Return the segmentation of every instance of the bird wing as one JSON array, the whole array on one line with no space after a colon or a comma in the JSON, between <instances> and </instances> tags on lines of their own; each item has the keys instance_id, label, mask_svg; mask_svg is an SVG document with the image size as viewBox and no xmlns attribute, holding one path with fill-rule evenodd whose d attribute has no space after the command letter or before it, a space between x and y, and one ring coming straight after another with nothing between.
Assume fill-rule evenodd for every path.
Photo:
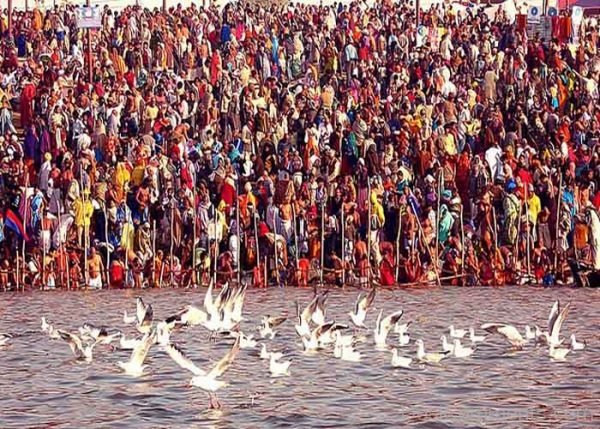
<instances>
[{"instance_id":1,"label":"bird wing","mask_svg":"<svg viewBox=\"0 0 600 429\"><path fill-rule=\"evenodd\" d=\"M333 332L342 330L347 329L350 327L347 325L335 322L334 322L329 329L329 331Z\"/></svg>"},{"instance_id":2,"label":"bird wing","mask_svg":"<svg viewBox=\"0 0 600 429\"><path fill-rule=\"evenodd\" d=\"M312 333L312 336L318 340L323 334L331 329L334 324L334 322L328 322L326 323L321 325L315 328Z\"/></svg>"},{"instance_id":3,"label":"bird wing","mask_svg":"<svg viewBox=\"0 0 600 429\"><path fill-rule=\"evenodd\" d=\"M554 340L558 341L561 327L567 316L569 312L570 308L570 303L567 303L557 316L552 326L551 330L549 330L549 334Z\"/></svg>"},{"instance_id":4,"label":"bird wing","mask_svg":"<svg viewBox=\"0 0 600 429\"><path fill-rule=\"evenodd\" d=\"M213 284L212 281L211 281L205 295L204 300L204 306L206 311L210 314L212 314L215 310L215 309L212 297Z\"/></svg>"},{"instance_id":5,"label":"bird wing","mask_svg":"<svg viewBox=\"0 0 600 429\"><path fill-rule=\"evenodd\" d=\"M197 367L185 354L176 344L169 343L166 349L167 353L179 366L192 372L195 376L199 376L206 375L205 371Z\"/></svg>"},{"instance_id":6,"label":"bird wing","mask_svg":"<svg viewBox=\"0 0 600 429\"><path fill-rule=\"evenodd\" d=\"M153 320L153 308L151 304L150 304L146 306L146 310L142 320L141 319L140 326L148 326L152 324Z\"/></svg>"},{"instance_id":7,"label":"bird wing","mask_svg":"<svg viewBox=\"0 0 600 429\"><path fill-rule=\"evenodd\" d=\"M141 297L137 297L136 302L136 312L137 322L141 324L145 317L146 312L147 308L142 298Z\"/></svg>"},{"instance_id":8,"label":"bird wing","mask_svg":"<svg viewBox=\"0 0 600 429\"><path fill-rule=\"evenodd\" d=\"M522 342L523 340L521 335L515 327L511 325L492 323L487 323L482 325L481 324L481 328L491 333L495 333L499 334L503 336L511 342L514 341Z\"/></svg>"},{"instance_id":9,"label":"bird wing","mask_svg":"<svg viewBox=\"0 0 600 429\"><path fill-rule=\"evenodd\" d=\"M186 324L194 326L202 323L207 321L208 315L204 311L197 307L191 305L187 307L187 311L181 316L181 321Z\"/></svg>"},{"instance_id":10,"label":"bird wing","mask_svg":"<svg viewBox=\"0 0 600 429\"><path fill-rule=\"evenodd\" d=\"M267 324L272 328L274 328L280 325L287 320L287 317L283 316L280 316L276 317L269 317L267 320Z\"/></svg>"},{"instance_id":11,"label":"bird wing","mask_svg":"<svg viewBox=\"0 0 600 429\"><path fill-rule=\"evenodd\" d=\"M560 309L560 304L559 300L556 300L553 305L550 312L548 320L548 334L552 336L552 330L557 318L558 318Z\"/></svg>"},{"instance_id":12,"label":"bird wing","mask_svg":"<svg viewBox=\"0 0 600 429\"><path fill-rule=\"evenodd\" d=\"M374 286L361 304L362 304L362 309L366 312L369 307L373 304L376 294L376 289Z\"/></svg>"},{"instance_id":13,"label":"bird wing","mask_svg":"<svg viewBox=\"0 0 600 429\"><path fill-rule=\"evenodd\" d=\"M385 317L381 322L381 328L386 331L389 332L390 329L399 321L403 314L403 310L399 310Z\"/></svg>"},{"instance_id":14,"label":"bird wing","mask_svg":"<svg viewBox=\"0 0 600 429\"><path fill-rule=\"evenodd\" d=\"M317 297L316 295L303 311L300 317L308 323L311 320L313 312L315 311L317 304L318 295Z\"/></svg>"},{"instance_id":15,"label":"bird wing","mask_svg":"<svg viewBox=\"0 0 600 429\"><path fill-rule=\"evenodd\" d=\"M355 303L355 305L354 314L358 314L361 309L365 307L365 304L362 302L365 301L366 303L366 299L361 292L359 294Z\"/></svg>"},{"instance_id":16,"label":"bird wing","mask_svg":"<svg viewBox=\"0 0 600 429\"><path fill-rule=\"evenodd\" d=\"M145 334L141 341L135 346L133 350L130 358L130 362L132 365L139 366L143 365L150 348L155 342L155 330L146 334Z\"/></svg>"},{"instance_id":17,"label":"bird wing","mask_svg":"<svg viewBox=\"0 0 600 429\"><path fill-rule=\"evenodd\" d=\"M240 349L240 338L238 337L230 351L222 358L221 358L209 373L208 376L214 378L221 376L229 367L232 364Z\"/></svg>"},{"instance_id":18,"label":"bird wing","mask_svg":"<svg viewBox=\"0 0 600 429\"><path fill-rule=\"evenodd\" d=\"M79 357L83 355L83 348L81 340L79 337L68 332L60 330L56 330L59 334L61 339L62 339L68 343L72 351L75 356Z\"/></svg>"},{"instance_id":19,"label":"bird wing","mask_svg":"<svg viewBox=\"0 0 600 429\"><path fill-rule=\"evenodd\" d=\"M381 321L383 310L383 308L378 315L376 322L376 330L379 332L381 332Z\"/></svg>"}]
</instances>

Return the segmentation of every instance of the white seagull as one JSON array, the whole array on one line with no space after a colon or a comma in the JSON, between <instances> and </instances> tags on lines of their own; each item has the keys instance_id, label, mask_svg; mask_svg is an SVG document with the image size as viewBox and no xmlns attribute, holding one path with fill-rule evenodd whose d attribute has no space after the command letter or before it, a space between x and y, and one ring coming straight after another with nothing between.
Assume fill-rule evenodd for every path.
<instances>
[{"instance_id":1,"label":"white seagull","mask_svg":"<svg viewBox=\"0 0 600 429\"><path fill-rule=\"evenodd\" d=\"M350 312L348 313L353 324L357 327L361 328L365 327L364 322L366 318L367 311L372 305L374 301L376 294L376 289L374 286L369 293L364 295L361 293L359 294L355 304L354 312Z\"/></svg>"},{"instance_id":2,"label":"white seagull","mask_svg":"<svg viewBox=\"0 0 600 429\"><path fill-rule=\"evenodd\" d=\"M445 358L446 358L449 353L450 352L425 353L424 343L422 339L418 339L416 342L417 346L417 360L428 363L438 363Z\"/></svg>"},{"instance_id":3,"label":"white seagull","mask_svg":"<svg viewBox=\"0 0 600 429\"><path fill-rule=\"evenodd\" d=\"M561 309L560 302L556 300L551 310L548 322L548 333L544 335L549 345L554 345L555 347L561 344L564 340L560 341L560 330L569 312L570 307L570 303L569 303Z\"/></svg>"},{"instance_id":4,"label":"white seagull","mask_svg":"<svg viewBox=\"0 0 600 429\"><path fill-rule=\"evenodd\" d=\"M537 338L535 330L530 327L531 326L527 325L525 327L525 338L528 340L532 340ZM538 328L539 330L539 327Z\"/></svg>"},{"instance_id":5,"label":"white seagull","mask_svg":"<svg viewBox=\"0 0 600 429\"><path fill-rule=\"evenodd\" d=\"M152 330L151 332L146 333L139 343L134 348L131 354L129 362L117 362L117 365L128 375L135 377L142 376L147 365L143 365L150 348L156 342L156 331Z\"/></svg>"},{"instance_id":6,"label":"white seagull","mask_svg":"<svg viewBox=\"0 0 600 429\"><path fill-rule=\"evenodd\" d=\"M275 356L276 360L280 359L284 356L281 352L268 352L267 349L266 344L263 343L261 347L260 356L259 354L260 359L266 360L271 358L271 356Z\"/></svg>"},{"instance_id":7,"label":"white seagull","mask_svg":"<svg viewBox=\"0 0 600 429\"><path fill-rule=\"evenodd\" d=\"M143 301L141 297L137 297L136 306L137 328L139 332L144 334L148 333L152 330L153 316L153 309L150 304L146 305Z\"/></svg>"},{"instance_id":8,"label":"white seagull","mask_svg":"<svg viewBox=\"0 0 600 429\"><path fill-rule=\"evenodd\" d=\"M443 334L440 338L440 339L442 343L442 349L444 352L448 352L452 353L454 350L454 345L448 342L447 337L444 335Z\"/></svg>"},{"instance_id":9,"label":"white seagull","mask_svg":"<svg viewBox=\"0 0 600 429\"><path fill-rule=\"evenodd\" d=\"M398 367L403 368L410 369L410 364L412 363L413 359L408 357L400 356L397 348L392 349L392 356L391 365L394 367Z\"/></svg>"},{"instance_id":10,"label":"white seagull","mask_svg":"<svg viewBox=\"0 0 600 429\"><path fill-rule=\"evenodd\" d=\"M71 350L75 357L79 360L85 360L91 362L93 358L93 350L95 346L98 342L97 340L88 345L84 345L80 337L74 334L64 331L58 330L61 339L62 339L68 343Z\"/></svg>"},{"instance_id":11,"label":"white seagull","mask_svg":"<svg viewBox=\"0 0 600 429\"><path fill-rule=\"evenodd\" d=\"M127 339L124 334L119 340L119 348L122 350L132 350L141 343L141 341L143 340L134 338L128 339Z\"/></svg>"},{"instance_id":12,"label":"white seagull","mask_svg":"<svg viewBox=\"0 0 600 429\"><path fill-rule=\"evenodd\" d=\"M522 349L522 347L528 342L522 336L519 332L514 326L506 324L494 323L488 323L481 325L481 329L482 329L493 334L499 334L505 338L512 346L518 349Z\"/></svg>"},{"instance_id":13,"label":"white seagull","mask_svg":"<svg viewBox=\"0 0 600 429\"><path fill-rule=\"evenodd\" d=\"M448 327L450 335L451 338L457 338L461 339L467 334L467 330L463 329L455 329L453 324Z\"/></svg>"},{"instance_id":14,"label":"white seagull","mask_svg":"<svg viewBox=\"0 0 600 429\"><path fill-rule=\"evenodd\" d=\"M278 362L278 360L274 354L271 354L269 362L269 368L272 377L277 377L288 376L290 375L289 368L291 364L291 360L284 361Z\"/></svg>"},{"instance_id":15,"label":"white seagull","mask_svg":"<svg viewBox=\"0 0 600 429\"><path fill-rule=\"evenodd\" d=\"M232 364L240 349L240 341L239 337L227 354L218 361L211 371L207 373L198 367L174 344L169 344L166 349L169 355L179 366L192 372L193 376L190 381L190 385L197 387L209 393L210 405L211 408L220 408L221 406L215 392L220 389L228 385L228 383L218 379Z\"/></svg>"},{"instance_id":16,"label":"white seagull","mask_svg":"<svg viewBox=\"0 0 600 429\"><path fill-rule=\"evenodd\" d=\"M575 351L584 350L587 344L586 344L585 340L582 342L578 342L576 339L575 334L572 334L570 338L571 345L571 349Z\"/></svg>"},{"instance_id":17,"label":"white seagull","mask_svg":"<svg viewBox=\"0 0 600 429\"><path fill-rule=\"evenodd\" d=\"M465 358L470 356L474 353L475 349L475 348L470 347L466 347L462 345L459 339L454 339L453 348L453 349L452 353L454 357L461 358Z\"/></svg>"},{"instance_id":18,"label":"white seagull","mask_svg":"<svg viewBox=\"0 0 600 429\"><path fill-rule=\"evenodd\" d=\"M390 330L398 321L403 315L403 311L399 310L389 315L382 319L383 310L381 310L378 316L376 324L376 328L374 330L374 342L377 347L384 347L386 344L386 340Z\"/></svg>"},{"instance_id":19,"label":"white seagull","mask_svg":"<svg viewBox=\"0 0 600 429\"><path fill-rule=\"evenodd\" d=\"M47 321L45 317L41 317L41 328L42 332L48 332L51 325L47 323Z\"/></svg>"},{"instance_id":20,"label":"white seagull","mask_svg":"<svg viewBox=\"0 0 600 429\"><path fill-rule=\"evenodd\" d=\"M307 307L301 312L300 311L299 304L296 300L296 306L297 324L295 324L295 329L298 336L303 337L309 337L311 333L310 322L312 317L313 305L316 305L316 296Z\"/></svg>"},{"instance_id":21,"label":"white seagull","mask_svg":"<svg viewBox=\"0 0 600 429\"><path fill-rule=\"evenodd\" d=\"M314 351L326 344L330 344L335 340L334 336L336 331L347 328L346 325L339 324L335 322L329 322L315 328L311 333L310 338L302 337L302 341L304 346L305 351L310 352Z\"/></svg>"},{"instance_id":22,"label":"white seagull","mask_svg":"<svg viewBox=\"0 0 600 429\"><path fill-rule=\"evenodd\" d=\"M8 344L8 342L12 339L12 335L7 333L0 333L0 346L4 346Z\"/></svg>"},{"instance_id":23,"label":"white seagull","mask_svg":"<svg viewBox=\"0 0 600 429\"><path fill-rule=\"evenodd\" d=\"M401 336L408 332L408 328L409 328L412 322L413 321L408 321L408 322L400 324L401 323L397 323L394 327L394 332L400 335Z\"/></svg>"},{"instance_id":24,"label":"white seagull","mask_svg":"<svg viewBox=\"0 0 600 429\"><path fill-rule=\"evenodd\" d=\"M469 337L471 341L473 344L478 343L484 342L486 340L486 336L479 336L475 334L475 331L473 327L470 327L469 330Z\"/></svg>"},{"instance_id":25,"label":"white seagull","mask_svg":"<svg viewBox=\"0 0 600 429\"><path fill-rule=\"evenodd\" d=\"M123 323L127 324L131 324L137 322L137 316L135 315L129 316L126 310L124 310L123 315Z\"/></svg>"},{"instance_id":26,"label":"white seagull","mask_svg":"<svg viewBox=\"0 0 600 429\"><path fill-rule=\"evenodd\" d=\"M283 316L277 317L265 316L262 320L262 324L259 328L259 331L261 338L265 338L268 336L272 339L276 336L276 332L272 329L282 324L288 318Z\"/></svg>"},{"instance_id":27,"label":"white seagull","mask_svg":"<svg viewBox=\"0 0 600 429\"><path fill-rule=\"evenodd\" d=\"M362 357L360 352L356 351L352 345L348 346L335 345L334 350L334 357L338 358L345 361L352 362L360 362Z\"/></svg>"},{"instance_id":28,"label":"white seagull","mask_svg":"<svg viewBox=\"0 0 600 429\"><path fill-rule=\"evenodd\" d=\"M325 323L325 304L330 290L325 290L322 294L318 294L316 286L314 290L316 301L316 305L313 312L311 316L312 322L317 325L321 325Z\"/></svg>"},{"instance_id":29,"label":"white seagull","mask_svg":"<svg viewBox=\"0 0 600 429\"><path fill-rule=\"evenodd\" d=\"M243 332L239 331L240 332L231 332L230 336L234 338L239 338L240 340L240 349L247 349L256 347L256 346L258 342L255 340L253 335L246 336Z\"/></svg>"},{"instance_id":30,"label":"white seagull","mask_svg":"<svg viewBox=\"0 0 600 429\"><path fill-rule=\"evenodd\" d=\"M86 322L80 329L80 332L83 337L90 337L96 341L102 344L111 344L113 340L119 339L123 334L119 331L115 331L111 333L108 332L107 328L103 327L97 327L92 324Z\"/></svg>"},{"instance_id":31,"label":"white seagull","mask_svg":"<svg viewBox=\"0 0 600 429\"><path fill-rule=\"evenodd\" d=\"M558 348L552 343L550 343L549 350L549 355L551 359L561 361L565 360L567 355L570 353L571 349L569 348Z\"/></svg>"}]
</instances>

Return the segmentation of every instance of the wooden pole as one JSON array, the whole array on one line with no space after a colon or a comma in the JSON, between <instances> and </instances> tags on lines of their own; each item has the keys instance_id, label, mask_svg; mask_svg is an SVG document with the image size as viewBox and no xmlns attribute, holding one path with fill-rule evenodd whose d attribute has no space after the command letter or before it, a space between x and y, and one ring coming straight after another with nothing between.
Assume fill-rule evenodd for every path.
<instances>
[{"instance_id":1,"label":"wooden pole","mask_svg":"<svg viewBox=\"0 0 600 429\"><path fill-rule=\"evenodd\" d=\"M110 253L109 244L108 221L108 213L106 207L106 200L103 203L103 208L105 223L104 227L105 231L105 238L106 264L105 271L106 269L106 278L107 288L110 288Z\"/></svg>"},{"instance_id":2,"label":"wooden pole","mask_svg":"<svg viewBox=\"0 0 600 429\"><path fill-rule=\"evenodd\" d=\"M461 235L461 274L464 276L465 272L465 242L464 225L463 212L464 208L461 201L460 213ZM463 286L464 284L464 277L463 278Z\"/></svg>"},{"instance_id":3,"label":"wooden pole","mask_svg":"<svg viewBox=\"0 0 600 429\"><path fill-rule=\"evenodd\" d=\"M431 249L429 245L427 245L425 235L422 226L421 222L418 215L415 210L414 216L415 215L421 236L421 237L426 248L428 252L429 256L433 264L433 255L431 251ZM437 267L436 266L434 271L435 273L438 286L441 286L441 282L439 274Z\"/></svg>"},{"instance_id":4,"label":"wooden pole","mask_svg":"<svg viewBox=\"0 0 600 429\"><path fill-rule=\"evenodd\" d=\"M437 205L436 220L435 243L436 244L435 251L435 256L436 260L435 261L436 271L440 270L439 257L439 247L440 243L439 239L439 235L441 204L441 200L444 183L443 185L443 173L441 168L438 174L438 192Z\"/></svg>"},{"instance_id":5,"label":"wooden pole","mask_svg":"<svg viewBox=\"0 0 600 429\"><path fill-rule=\"evenodd\" d=\"M197 270L196 259L196 249L197 227L197 211L196 192L196 188L195 177L194 175L193 194L193 215L192 219L193 223L192 251L192 285L194 288L197 284L197 275L196 268Z\"/></svg>"},{"instance_id":6,"label":"wooden pole","mask_svg":"<svg viewBox=\"0 0 600 429\"><path fill-rule=\"evenodd\" d=\"M320 262L320 285L323 286L324 284L323 278L324 270L324 241L325 219L325 202L323 199L321 202L321 229Z\"/></svg>"},{"instance_id":7,"label":"wooden pole","mask_svg":"<svg viewBox=\"0 0 600 429\"><path fill-rule=\"evenodd\" d=\"M156 272L155 274L156 268L156 220L153 220L152 225L152 273L151 277L152 283L152 287L155 287L156 283Z\"/></svg>"},{"instance_id":8,"label":"wooden pole","mask_svg":"<svg viewBox=\"0 0 600 429\"><path fill-rule=\"evenodd\" d=\"M299 249L298 245L297 228L297 222L295 208L295 201L290 205L292 205L293 227L294 238L295 252L295 267L297 271L299 268Z\"/></svg>"},{"instance_id":9,"label":"wooden pole","mask_svg":"<svg viewBox=\"0 0 600 429\"><path fill-rule=\"evenodd\" d=\"M8 0L8 29L11 36L12 36L12 22L13 4L12 6L13 0Z\"/></svg>"},{"instance_id":10,"label":"wooden pole","mask_svg":"<svg viewBox=\"0 0 600 429\"><path fill-rule=\"evenodd\" d=\"M129 274L128 257L128 249L126 248L124 249L125 253L125 259L124 257L125 268L125 287L127 288L129 281L128 272Z\"/></svg>"},{"instance_id":11,"label":"wooden pole","mask_svg":"<svg viewBox=\"0 0 600 429\"><path fill-rule=\"evenodd\" d=\"M526 240L526 264L527 268L528 282L531 275L530 258L530 245L531 233L531 229L529 221L529 216L528 201L525 202L526 218L527 233Z\"/></svg>"},{"instance_id":12,"label":"wooden pole","mask_svg":"<svg viewBox=\"0 0 600 429\"><path fill-rule=\"evenodd\" d=\"M559 229L559 225L561 213L562 201L562 194L563 176L561 171L559 169L559 187L557 201L556 223L555 238L555 244L554 265L554 269L556 274L558 271L558 264L559 242L560 236Z\"/></svg>"},{"instance_id":13,"label":"wooden pole","mask_svg":"<svg viewBox=\"0 0 600 429\"><path fill-rule=\"evenodd\" d=\"M396 264L395 277L397 283L399 279L400 251L401 231L402 225L401 208L399 205L398 210L398 228L396 240L396 255L395 262Z\"/></svg>"},{"instance_id":14,"label":"wooden pole","mask_svg":"<svg viewBox=\"0 0 600 429\"><path fill-rule=\"evenodd\" d=\"M276 217L274 220L274 243L273 247L274 251L274 264L275 276L277 284L277 286L281 286L280 282L279 267L279 262L277 246L277 223L278 219Z\"/></svg>"},{"instance_id":15,"label":"wooden pole","mask_svg":"<svg viewBox=\"0 0 600 429\"><path fill-rule=\"evenodd\" d=\"M345 287L345 278L346 280L345 271L345 220L345 216L343 204L342 203L341 212L341 237L342 241L341 248L342 270L342 287Z\"/></svg>"},{"instance_id":16,"label":"wooden pole","mask_svg":"<svg viewBox=\"0 0 600 429\"><path fill-rule=\"evenodd\" d=\"M45 268L46 264L46 251L47 253L46 246L46 231L44 227L45 221L45 215L42 219L42 259L41 270L42 272L41 285L40 289L43 290L45 289L46 281L46 272Z\"/></svg>"},{"instance_id":17,"label":"wooden pole","mask_svg":"<svg viewBox=\"0 0 600 429\"><path fill-rule=\"evenodd\" d=\"M519 208L518 214L517 235L515 243L514 256L513 254L515 267L516 269L516 264L519 259L519 242L522 226L521 227L522 221L521 223L522 211L522 205L520 205Z\"/></svg>"},{"instance_id":18,"label":"wooden pole","mask_svg":"<svg viewBox=\"0 0 600 429\"><path fill-rule=\"evenodd\" d=\"M258 268L260 265L260 248L258 238L258 230L257 226L256 211L255 213L256 208L253 208L253 212L252 212L254 231L255 236L256 256L256 262ZM266 282L266 277L265 280Z\"/></svg>"},{"instance_id":19,"label":"wooden pole","mask_svg":"<svg viewBox=\"0 0 600 429\"><path fill-rule=\"evenodd\" d=\"M171 284L170 285L172 288L174 285L173 260L174 242L173 236L174 232L174 212L175 198L173 195L171 198L171 205L170 228L170 248L169 255L170 280Z\"/></svg>"},{"instance_id":20,"label":"wooden pole","mask_svg":"<svg viewBox=\"0 0 600 429\"><path fill-rule=\"evenodd\" d=\"M28 222L27 220L29 205L28 195L29 181L29 176L27 175L25 188L24 193L24 207L23 222L23 226L26 236L27 232L27 226ZM22 245L22 282L23 292L25 289L25 280L26 266L27 268L25 249L26 251L26 240L23 236Z\"/></svg>"},{"instance_id":21,"label":"wooden pole","mask_svg":"<svg viewBox=\"0 0 600 429\"><path fill-rule=\"evenodd\" d=\"M213 280L213 284L216 285L217 283L217 278L218 258L218 251L219 243L217 235L217 212L215 207L213 205L214 219L214 261Z\"/></svg>"},{"instance_id":22,"label":"wooden pole","mask_svg":"<svg viewBox=\"0 0 600 429\"><path fill-rule=\"evenodd\" d=\"M238 189L239 191L239 181L236 187L236 214L237 236L237 245L236 249L237 255L237 279L238 287L241 283L241 245L242 241L241 238L240 217L239 194Z\"/></svg>"},{"instance_id":23,"label":"wooden pole","mask_svg":"<svg viewBox=\"0 0 600 429\"><path fill-rule=\"evenodd\" d=\"M91 29L87 28L87 45L88 67L88 74L89 72L88 79L89 79L88 83L91 84L93 83L93 72L92 49L92 36ZM92 5L90 0L86 0L86 4L88 8Z\"/></svg>"},{"instance_id":24,"label":"wooden pole","mask_svg":"<svg viewBox=\"0 0 600 429\"><path fill-rule=\"evenodd\" d=\"M368 197L367 205L368 205L367 230L366 236L367 240L367 256L368 264L367 281L370 286L371 274L371 222L372 212L371 191L371 187L370 176L367 181Z\"/></svg>"},{"instance_id":25,"label":"wooden pole","mask_svg":"<svg viewBox=\"0 0 600 429\"><path fill-rule=\"evenodd\" d=\"M496 213L495 208L492 204L493 228L494 226L494 238L495 250L499 249L498 248L499 241L498 237L497 224ZM494 257L495 259L495 254Z\"/></svg>"},{"instance_id":26,"label":"wooden pole","mask_svg":"<svg viewBox=\"0 0 600 429\"><path fill-rule=\"evenodd\" d=\"M18 292L20 288L20 270L19 253L19 249L17 244L15 252L16 258L16 286Z\"/></svg>"}]
</instances>

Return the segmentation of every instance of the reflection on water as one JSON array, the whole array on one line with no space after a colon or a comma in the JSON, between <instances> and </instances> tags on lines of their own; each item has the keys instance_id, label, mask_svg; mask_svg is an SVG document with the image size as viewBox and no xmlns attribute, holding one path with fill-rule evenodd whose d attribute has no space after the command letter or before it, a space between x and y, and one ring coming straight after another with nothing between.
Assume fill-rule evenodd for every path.
<instances>
[{"instance_id":1,"label":"reflection on water","mask_svg":"<svg viewBox=\"0 0 600 429\"><path fill-rule=\"evenodd\" d=\"M134 311L136 291L113 291L70 293L58 292L0 295L0 332L24 333L0 350L0 427L60 426L225 428L230 427L353 427L360 425L436 427L591 427L600 422L600 382L598 290L564 289L538 289L524 287L495 289L473 288L380 291L374 305L388 313L399 308L405 310L403 321L412 320L410 345L402 349L402 355L415 355L414 339L424 338L426 350L440 350L439 337L451 322L461 329L492 321L513 323L522 331L525 324L545 326L550 306L556 297L573 305L562 332L566 336L576 332L578 338L588 340L588 349L570 354L565 363L550 362L545 348L526 347L523 351L509 352L501 339L492 337L469 360L448 359L438 366L416 366L410 371L390 367L391 352L374 350L371 335L357 347L364 355L359 364L334 360L331 350L305 356L291 320L282 324L275 339L268 341L268 350L282 351L293 360L290 377L270 379L267 362L258 358L258 350L244 350L223 378L232 384L219 392L223 410L207 410L208 398L203 391L187 387L191 375L180 368L157 346L150 351L148 374L138 380L121 375L115 362L128 359L129 351L111 352L107 346L97 346L93 364L74 362L67 344L49 340L39 332L39 317L45 315L58 327L74 330L85 321L123 328L128 337L135 334L133 326L122 326L122 310ZM276 289L248 291L242 330L252 334L263 315L284 313L294 318L294 301L307 302L311 297L310 290ZM207 333L200 327L174 333L174 339L200 367L209 367L231 347L232 339L209 343ZM164 318L185 304L202 302L204 291L144 290L144 300L153 304L155 318ZM358 292L333 290L328 301L327 318L345 322ZM376 316L373 309L367 317L367 326L373 326ZM387 343L397 343L397 336L391 335Z\"/></svg>"}]
</instances>

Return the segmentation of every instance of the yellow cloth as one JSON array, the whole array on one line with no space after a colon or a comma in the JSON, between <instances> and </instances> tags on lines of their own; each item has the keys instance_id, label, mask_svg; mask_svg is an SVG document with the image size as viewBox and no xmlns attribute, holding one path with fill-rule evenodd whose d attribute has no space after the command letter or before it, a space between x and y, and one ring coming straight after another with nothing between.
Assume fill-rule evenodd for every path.
<instances>
[{"instance_id":1,"label":"yellow cloth","mask_svg":"<svg viewBox=\"0 0 600 429\"><path fill-rule=\"evenodd\" d=\"M145 167L140 165L135 167L134 168L131 174L131 183L135 186L140 186L144 178L145 172Z\"/></svg>"},{"instance_id":2,"label":"yellow cloth","mask_svg":"<svg viewBox=\"0 0 600 429\"><path fill-rule=\"evenodd\" d=\"M118 187L122 189L123 189L126 183L130 181L131 177L131 176L129 172L125 167L126 166L122 163L118 163L118 164L115 171L114 178L114 184Z\"/></svg>"},{"instance_id":3,"label":"yellow cloth","mask_svg":"<svg viewBox=\"0 0 600 429\"><path fill-rule=\"evenodd\" d=\"M75 225L79 227L86 226L90 226L91 220L92 215L94 210L92 203L88 200L84 201L80 198L77 198L73 203L73 207L74 215L75 219L74 220Z\"/></svg>"},{"instance_id":4,"label":"yellow cloth","mask_svg":"<svg viewBox=\"0 0 600 429\"><path fill-rule=\"evenodd\" d=\"M133 249L134 239L134 226L130 223L124 223L121 237L120 246L124 249Z\"/></svg>"},{"instance_id":5,"label":"yellow cloth","mask_svg":"<svg viewBox=\"0 0 600 429\"><path fill-rule=\"evenodd\" d=\"M452 156L457 154L457 150L455 142L454 135L450 133L447 133L442 137L443 147L445 151L447 154Z\"/></svg>"},{"instance_id":6,"label":"yellow cloth","mask_svg":"<svg viewBox=\"0 0 600 429\"><path fill-rule=\"evenodd\" d=\"M528 203L529 217L531 221L532 221L534 225L537 224L537 220L538 216L541 211L541 203L540 199L536 194L532 194L529 199Z\"/></svg>"},{"instance_id":7,"label":"yellow cloth","mask_svg":"<svg viewBox=\"0 0 600 429\"><path fill-rule=\"evenodd\" d=\"M379 223L382 227L385 223L385 216L383 206L379 202L377 199L378 193L373 190L371 192L372 214L378 217Z\"/></svg>"}]
</instances>

